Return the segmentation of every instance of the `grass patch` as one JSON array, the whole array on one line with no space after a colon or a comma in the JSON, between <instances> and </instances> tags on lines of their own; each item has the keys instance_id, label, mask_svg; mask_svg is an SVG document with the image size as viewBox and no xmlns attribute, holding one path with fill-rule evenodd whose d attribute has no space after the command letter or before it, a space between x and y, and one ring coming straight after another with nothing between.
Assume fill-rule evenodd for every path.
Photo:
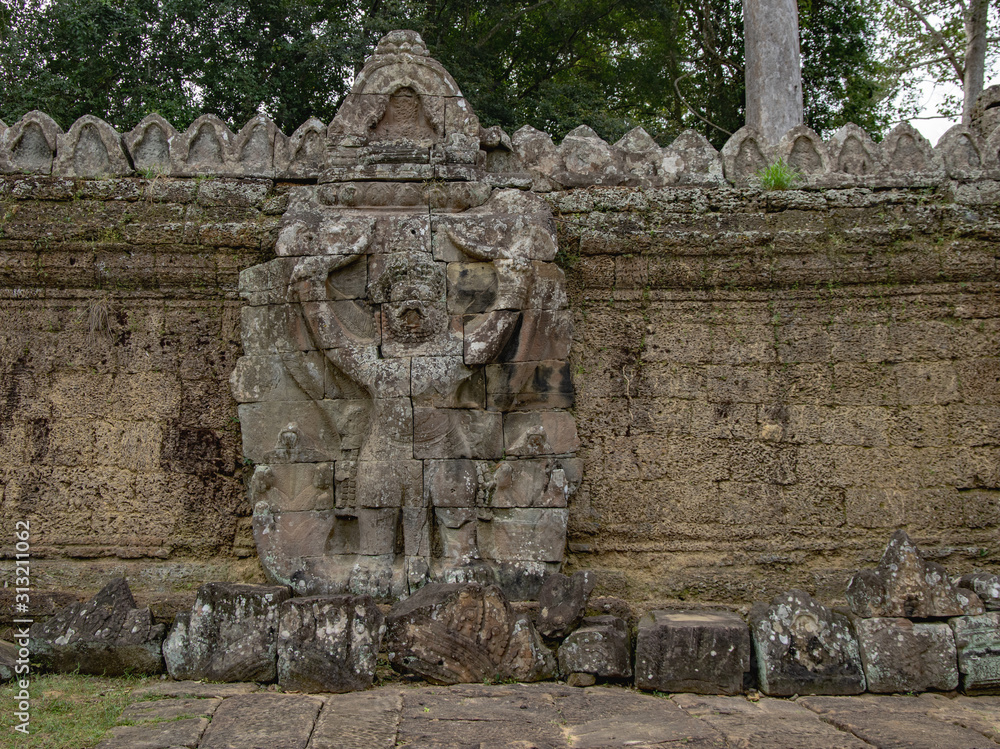
<instances>
[{"instance_id":1,"label":"grass patch","mask_svg":"<svg viewBox=\"0 0 1000 749\"><path fill-rule=\"evenodd\" d=\"M9 683L0 688L0 746L12 748L29 747L35 749L81 749L94 746L99 742L107 730L115 726L123 710L130 703L129 694L133 688L149 680L137 678L108 678L79 675L51 674L31 678L30 734L26 736L13 729L18 722L14 719L16 687Z\"/></svg>"},{"instance_id":2,"label":"grass patch","mask_svg":"<svg viewBox=\"0 0 1000 749\"><path fill-rule=\"evenodd\" d=\"M789 190L802 180L799 172L786 163L783 158L779 158L777 161L757 171L755 177L763 190Z\"/></svg>"}]
</instances>

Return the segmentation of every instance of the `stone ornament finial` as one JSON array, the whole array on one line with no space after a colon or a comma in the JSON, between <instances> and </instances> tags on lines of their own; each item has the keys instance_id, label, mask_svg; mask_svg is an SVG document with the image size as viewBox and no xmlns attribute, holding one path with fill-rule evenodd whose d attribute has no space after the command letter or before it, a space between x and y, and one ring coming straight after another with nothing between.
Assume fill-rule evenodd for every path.
<instances>
[{"instance_id":1,"label":"stone ornament finial","mask_svg":"<svg viewBox=\"0 0 1000 749\"><path fill-rule=\"evenodd\" d=\"M573 331L563 273L553 262L556 252L555 222L547 203L527 191L494 188L483 179L479 121L443 67L421 53L422 45L414 32L393 32L379 46L329 129L332 163L315 186L293 189L279 229L275 261L242 272L244 355L231 380L239 406L245 456L258 463L251 486L255 539L264 568L273 580L292 586L299 594L366 593L383 600L406 596L428 581L497 583L517 599L535 594L545 576L558 568L564 557L569 500L582 478L567 358Z\"/></svg>"}]
</instances>

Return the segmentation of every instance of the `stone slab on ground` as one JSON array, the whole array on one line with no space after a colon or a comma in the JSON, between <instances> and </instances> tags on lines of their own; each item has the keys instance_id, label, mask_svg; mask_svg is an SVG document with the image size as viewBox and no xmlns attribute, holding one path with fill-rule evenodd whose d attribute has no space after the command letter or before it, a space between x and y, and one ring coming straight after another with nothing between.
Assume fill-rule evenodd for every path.
<instances>
[{"instance_id":1,"label":"stone slab on ground","mask_svg":"<svg viewBox=\"0 0 1000 749\"><path fill-rule=\"evenodd\" d=\"M397 744L423 747L512 746L566 747L560 724L560 717L553 700L544 688L536 688L530 685L496 686L486 691L437 689L407 691L403 693L403 708Z\"/></svg>"},{"instance_id":2,"label":"stone slab on ground","mask_svg":"<svg viewBox=\"0 0 1000 749\"><path fill-rule=\"evenodd\" d=\"M191 718L179 720L172 720L156 725L119 726L111 730L110 735L97 745L96 749L172 749L176 747L186 747L190 749L200 746L199 742L209 724L208 718Z\"/></svg>"},{"instance_id":3,"label":"stone slab on ground","mask_svg":"<svg viewBox=\"0 0 1000 749\"><path fill-rule=\"evenodd\" d=\"M689 714L707 723L722 734L730 746L746 749L842 749L866 749L870 744L825 722L814 712L789 700L765 699L755 702L738 698L675 693L670 699Z\"/></svg>"},{"instance_id":4,"label":"stone slab on ground","mask_svg":"<svg viewBox=\"0 0 1000 749\"><path fill-rule=\"evenodd\" d=\"M645 746L676 746L706 748L728 746L721 734L709 725L687 714L668 699L599 687L574 690L556 699L556 706L566 723L564 730L570 746L576 749L604 749L608 747Z\"/></svg>"},{"instance_id":5,"label":"stone slab on ground","mask_svg":"<svg viewBox=\"0 0 1000 749\"><path fill-rule=\"evenodd\" d=\"M136 723L146 723L154 721L177 720L183 718L208 717L212 715L222 701L220 698L182 698L173 699L154 700L134 703L125 709L122 714L121 719Z\"/></svg>"},{"instance_id":6,"label":"stone slab on ground","mask_svg":"<svg viewBox=\"0 0 1000 749\"><path fill-rule=\"evenodd\" d=\"M816 713L823 720L842 730L850 732L859 738L881 749L991 749L999 745L978 731L953 724L947 716L931 710L925 700L916 696L862 695L853 697L803 697L798 702Z\"/></svg>"},{"instance_id":7,"label":"stone slab on ground","mask_svg":"<svg viewBox=\"0 0 1000 749\"><path fill-rule=\"evenodd\" d=\"M263 693L237 696L227 699L216 711L209 728L198 749L305 749L324 701L313 696Z\"/></svg>"},{"instance_id":8,"label":"stone slab on ground","mask_svg":"<svg viewBox=\"0 0 1000 749\"><path fill-rule=\"evenodd\" d=\"M238 682L222 684L182 680L178 681L168 680L151 684L135 689L131 694L132 698L136 700L147 698L179 698L188 697L209 698L213 697L226 698L258 691L260 687L256 683L246 682Z\"/></svg>"},{"instance_id":9,"label":"stone slab on ground","mask_svg":"<svg viewBox=\"0 0 1000 749\"><path fill-rule=\"evenodd\" d=\"M395 746L403 703L399 690L388 689L333 695L328 697L321 711L309 743L309 749L355 749L360 746L366 749L390 749Z\"/></svg>"},{"instance_id":10,"label":"stone slab on ground","mask_svg":"<svg viewBox=\"0 0 1000 749\"><path fill-rule=\"evenodd\" d=\"M318 696L263 693L237 695L220 700L167 697L133 705L122 718L155 710L161 716L181 715L202 701L220 704L200 742L175 733L195 725L169 719L114 729L100 746L104 749L349 749L389 749L396 746L460 749L567 749L627 747L717 747L721 749L860 749L867 746L882 749L997 749L1000 745L1000 697L972 697L926 694L915 697L868 695L845 697L804 697L794 700L764 697L677 695L666 698L612 685L576 689L556 682L540 684L468 684L452 686L392 685L354 693Z\"/></svg>"}]
</instances>

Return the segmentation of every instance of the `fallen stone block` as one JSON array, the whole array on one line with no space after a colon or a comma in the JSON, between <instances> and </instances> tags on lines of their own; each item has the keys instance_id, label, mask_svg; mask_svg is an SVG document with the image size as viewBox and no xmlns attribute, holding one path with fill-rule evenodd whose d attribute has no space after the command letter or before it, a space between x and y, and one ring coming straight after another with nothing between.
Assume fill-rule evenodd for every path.
<instances>
[{"instance_id":1,"label":"fallen stone block","mask_svg":"<svg viewBox=\"0 0 1000 749\"><path fill-rule=\"evenodd\" d=\"M1000 612L989 612L981 615L956 617L948 621L954 633L956 646L961 690L967 694L1000 693Z\"/></svg>"},{"instance_id":2,"label":"fallen stone block","mask_svg":"<svg viewBox=\"0 0 1000 749\"><path fill-rule=\"evenodd\" d=\"M15 671L19 648L15 644L5 641L0 641L0 684L11 681L15 676Z\"/></svg>"},{"instance_id":3,"label":"fallen stone block","mask_svg":"<svg viewBox=\"0 0 1000 749\"><path fill-rule=\"evenodd\" d=\"M868 691L878 693L920 692L930 690L950 691L957 688L959 681L955 639L952 629L945 623L914 623L907 619L897 618L856 619L855 625Z\"/></svg>"},{"instance_id":4,"label":"fallen stone block","mask_svg":"<svg viewBox=\"0 0 1000 749\"><path fill-rule=\"evenodd\" d=\"M770 604L756 603L750 612L750 627L757 664L758 683L761 691L771 696L789 696L795 694L834 695L860 694L865 691L865 680L858 644L847 617L820 604L803 591L793 590L775 597Z\"/></svg>"},{"instance_id":5,"label":"fallen stone block","mask_svg":"<svg viewBox=\"0 0 1000 749\"><path fill-rule=\"evenodd\" d=\"M116 578L88 602L68 605L44 622L37 622L31 626L28 646L34 660L45 670L109 676L162 673L164 666L161 650L165 629L164 624L155 624L149 608L138 608L125 578Z\"/></svg>"},{"instance_id":6,"label":"fallen stone block","mask_svg":"<svg viewBox=\"0 0 1000 749\"><path fill-rule=\"evenodd\" d=\"M952 579L953 584L962 589L970 590L976 594L983 603L986 610L1000 610L1000 576L987 573L980 572L965 575Z\"/></svg>"},{"instance_id":7,"label":"fallen stone block","mask_svg":"<svg viewBox=\"0 0 1000 749\"><path fill-rule=\"evenodd\" d=\"M684 692L703 694L739 694L743 689L745 674L750 671L751 640L748 627L740 616L727 612L653 610L639 621L636 646L635 681L637 688L651 691Z\"/></svg>"},{"instance_id":8,"label":"fallen stone block","mask_svg":"<svg viewBox=\"0 0 1000 749\"><path fill-rule=\"evenodd\" d=\"M558 673L558 665L555 655L542 641L537 630L527 616L521 616L514 624L505 658L503 671L507 676L520 682L534 682L557 678Z\"/></svg>"},{"instance_id":9,"label":"fallen stone block","mask_svg":"<svg viewBox=\"0 0 1000 749\"><path fill-rule=\"evenodd\" d=\"M577 571L571 578L558 572L547 577L539 593L539 612L537 620L538 631L545 637L564 637L578 625L582 619L590 595L596 582L593 572Z\"/></svg>"},{"instance_id":10,"label":"fallen stone block","mask_svg":"<svg viewBox=\"0 0 1000 749\"><path fill-rule=\"evenodd\" d=\"M391 665L399 672L414 673L433 683L446 684L481 682L487 679L505 678L504 663L516 617L500 589L494 585L485 586L478 583L433 583L425 586L408 598L396 604L387 616L386 645Z\"/></svg>"},{"instance_id":11,"label":"fallen stone block","mask_svg":"<svg viewBox=\"0 0 1000 749\"><path fill-rule=\"evenodd\" d=\"M163 644L163 654L170 677L179 680L186 679L225 682L272 682L276 680L278 612L281 604L290 597L289 589L283 586L264 586L214 582L201 586L190 613L178 614L172 629Z\"/></svg>"},{"instance_id":12,"label":"fallen stone block","mask_svg":"<svg viewBox=\"0 0 1000 749\"><path fill-rule=\"evenodd\" d=\"M850 580L846 595L852 611L859 617L898 617L919 618L942 617L981 614L984 610L977 596L962 591L951 583L943 566L923 560L915 545L904 531L898 529L893 535L876 569L859 571Z\"/></svg>"},{"instance_id":13,"label":"fallen stone block","mask_svg":"<svg viewBox=\"0 0 1000 749\"><path fill-rule=\"evenodd\" d=\"M279 686L288 691L339 693L366 689L371 686L375 673L376 661L384 630L384 617L370 596L339 595L326 597L293 598L284 602L280 608L277 648L277 672Z\"/></svg>"},{"instance_id":14,"label":"fallen stone block","mask_svg":"<svg viewBox=\"0 0 1000 749\"><path fill-rule=\"evenodd\" d=\"M632 651L630 637L625 620L612 616L585 617L581 626L570 634L562 643L558 650L559 669L562 674L587 673L603 679L626 679L632 677Z\"/></svg>"}]
</instances>

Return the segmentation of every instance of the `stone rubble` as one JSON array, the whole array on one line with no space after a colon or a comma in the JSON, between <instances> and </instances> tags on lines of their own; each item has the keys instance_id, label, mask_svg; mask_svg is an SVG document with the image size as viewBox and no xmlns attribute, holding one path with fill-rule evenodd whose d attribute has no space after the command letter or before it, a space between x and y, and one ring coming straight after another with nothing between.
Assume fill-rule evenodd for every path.
<instances>
[{"instance_id":1,"label":"stone rubble","mask_svg":"<svg viewBox=\"0 0 1000 749\"><path fill-rule=\"evenodd\" d=\"M867 691L875 693L910 693L930 690L949 691L958 689L959 679L955 635L948 623L916 623L900 618L870 618L855 620L855 626L866 679Z\"/></svg>"},{"instance_id":2,"label":"stone rubble","mask_svg":"<svg viewBox=\"0 0 1000 749\"><path fill-rule=\"evenodd\" d=\"M373 600L367 596L342 595L327 597L294 598L284 601L279 611L277 649L277 678L279 686L288 691L313 692L346 692L367 689L374 680L377 658L384 631L384 617Z\"/></svg>"},{"instance_id":3,"label":"stone rubble","mask_svg":"<svg viewBox=\"0 0 1000 749\"><path fill-rule=\"evenodd\" d=\"M588 674L598 679L605 680L630 679L633 672L631 638L625 621L618 617L604 615L584 618L581 625L564 639L558 650L559 672L567 677L574 674Z\"/></svg>"},{"instance_id":4,"label":"stone rubble","mask_svg":"<svg viewBox=\"0 0 1000 749\"><path fill-rule=\"evenodd\" d=\"M636 642L635 667L635 683L639 690L733 695L741 693L751 665L751 642L748 627L740 615L726 612L653 610L639 620Z\"/></svg>"},{"instance_id":5,"label":"stone rubble","mask_svg":"<svg viewBox=\"0 0 1000 749\"><path fill-rule=\"evenodd\" d=\"M95 596L85 603L70 604L44 622L36 622L31 626L28 645L33 661L48 671L114 676L130 674L156 674L164 671L164 661L161 651L166 626L155 624L149 608L138 608L125 578L116 578L110 582Z\"/></svg>"},{"instance_id":6,"label":"stone rubble","mask_svg":"<svg viewBox=\"0 0 1000 749\"><path fill-rule=\"evenodd\" d=\"M847 600L854 614L860 617L896 617L923 618L982 614L984 609L977 596L954 586L942 565L925 561L905 531L897 530L893 534L877 568L857 572L850 580L847 590Z\"/></svg>"},{"instance_id":7,"label":"stone rubble","mask_svg":"<svg viewBox=\"0 0 1000 749\"><path fill-rule=\"evenodd\" d=\"M276 678L278 620L280 607L290 596L288 588L281 586L264 586L227 583L207 583L200 588L191 612L179 614L163 645L163 654L169 674L173 679L230 682L254 681L273 682Z\"/></svg>"},{"instance_id":8,"label":"stone rubble","mask_svg":"<svg viewBox=\"0 0 1000 749\"><path fill-rule=\"evenodd\" d=\"M859 694L865 691L866 684L858 643L847 617L824 606L803 591L794 590L773 598L769 605L762 602L755 604L750 613L750 625L757 666L758 686L763 693L773 696L789 696L797 694Z\"/></svg>"}]
</instances>

